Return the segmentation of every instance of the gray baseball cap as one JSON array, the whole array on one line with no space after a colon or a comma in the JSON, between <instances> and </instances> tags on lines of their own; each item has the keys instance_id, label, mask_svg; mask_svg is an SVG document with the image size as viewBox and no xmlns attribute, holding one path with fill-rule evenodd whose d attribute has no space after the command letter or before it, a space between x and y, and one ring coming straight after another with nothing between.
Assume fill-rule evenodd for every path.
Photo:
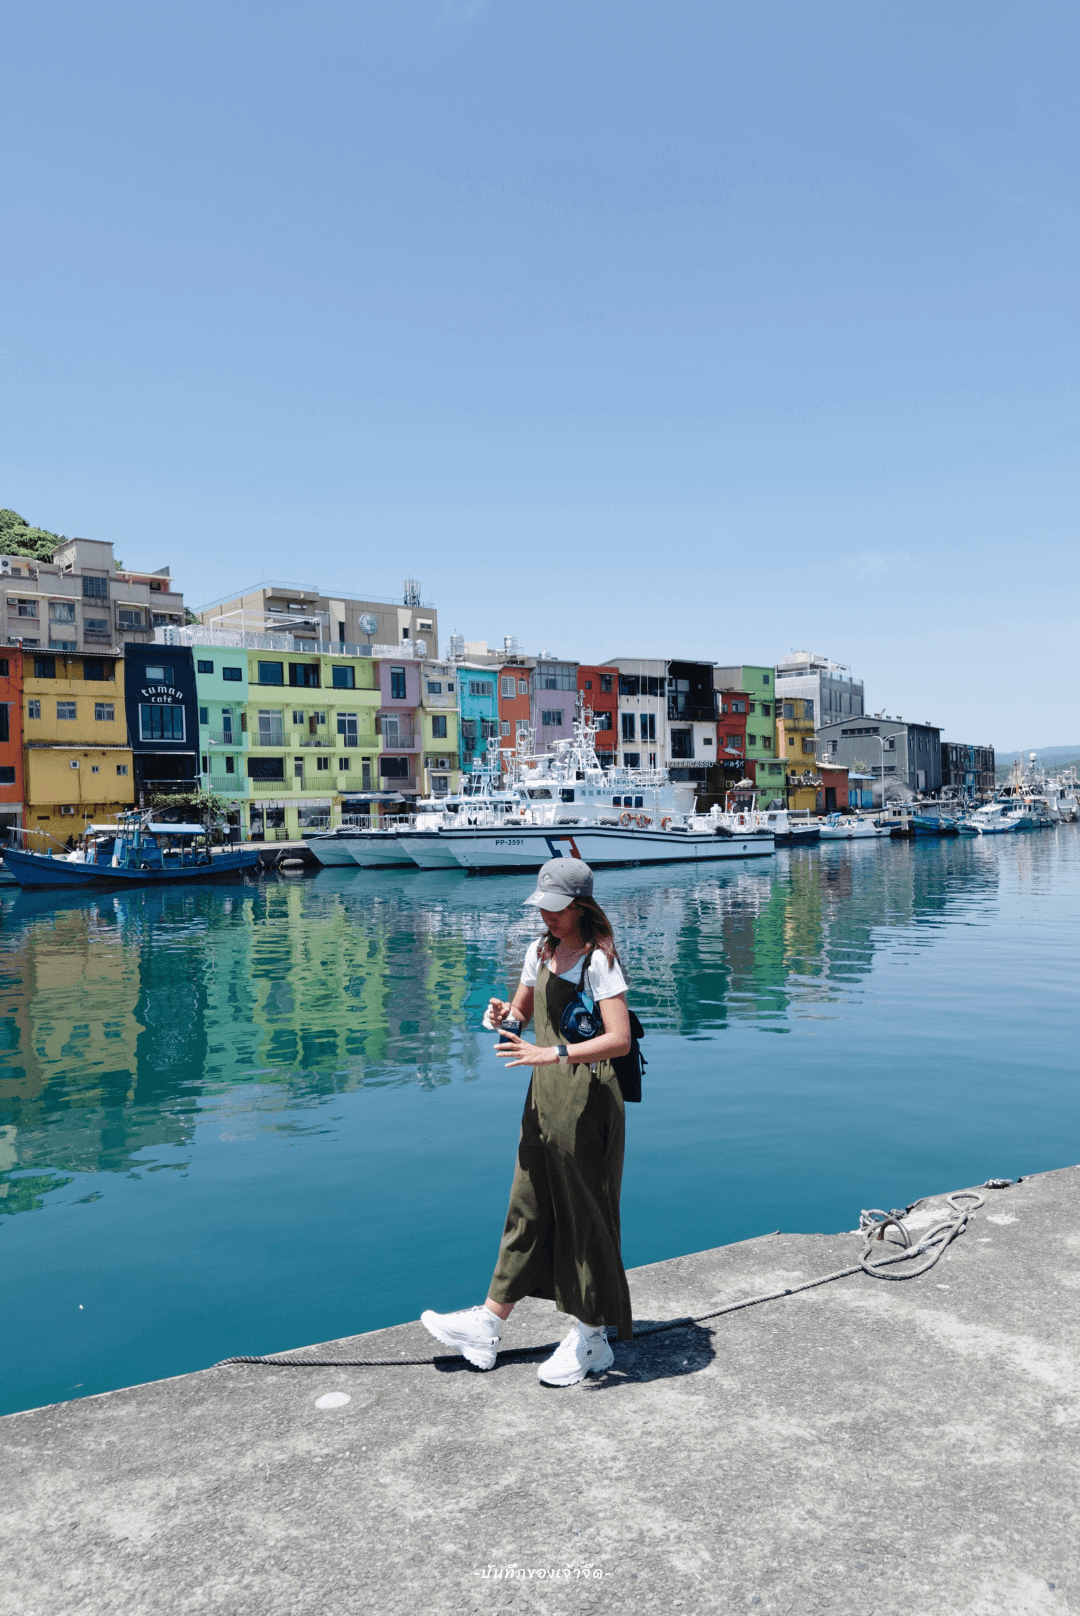
<instances>
[{"instance_id":1,"label":"gray baseball cap","mask_svg":"<svg viewBox=\"0 0 1080 1616\"><path fill-rule=\"evenodd\" d=\"M578 858L560 858L549 860L539 871L536 891L524 901L525 905L553 912L562 911L578 898L593 895L593 874L589 866Z\"/></svg>"}]
</instances>

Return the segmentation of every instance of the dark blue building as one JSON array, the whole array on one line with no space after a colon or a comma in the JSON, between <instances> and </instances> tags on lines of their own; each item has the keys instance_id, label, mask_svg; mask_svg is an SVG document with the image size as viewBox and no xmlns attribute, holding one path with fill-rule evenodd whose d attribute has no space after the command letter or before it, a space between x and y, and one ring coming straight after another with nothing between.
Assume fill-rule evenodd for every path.
<instances>
[{"instance_id":1,"label":"dark blue building","mask_svg":"<svg viewBox=\"0 0 1080 1616\"><path fill-rule=\"evenodd\" d=\"M142 807L153 794L197 790L198 760L198 713L194 665L190 647L162 646L129 642L125 645L124 672L126 713L129 739L133 754L136 799Z\"/></svg>"}]
</instances>

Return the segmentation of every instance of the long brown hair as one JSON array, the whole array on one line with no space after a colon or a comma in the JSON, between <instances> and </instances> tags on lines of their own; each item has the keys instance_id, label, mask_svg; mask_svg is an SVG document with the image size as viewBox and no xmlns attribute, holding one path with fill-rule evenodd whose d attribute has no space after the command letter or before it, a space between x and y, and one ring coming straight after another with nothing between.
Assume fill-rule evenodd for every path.
<instances>
[{"instance_id":1,"label":"long brown hair","mask_svg":"<svg viewBox=\"0 0 1080 1616\"><path fill-rule=\"evenodd\" d=\"M603 910L591 896L581 896L575 899L572 906L576 912L578 930L588 950L600 950L612 965L618 963L618 955L615 946L611 924ZM540 961L545 963L553 957L558 941L548 930L542 938L539 951Z\"/></svg>"}]
</instances>

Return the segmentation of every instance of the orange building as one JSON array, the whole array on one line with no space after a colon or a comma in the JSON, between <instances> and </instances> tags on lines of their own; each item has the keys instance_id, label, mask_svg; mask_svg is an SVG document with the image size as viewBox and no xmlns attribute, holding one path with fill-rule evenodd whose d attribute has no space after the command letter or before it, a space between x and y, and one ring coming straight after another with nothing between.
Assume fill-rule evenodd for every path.
<instances>
[{"instance_id":1,"label":"orange building","mask_svg":"<svg viewBox=\"0 0 1080 1616\"><path fill-rule=\"evenodd\" d=\"M24 818L22 693L23 681L23 654L20 648L10 647L0 658L0 839L7 841L10 830L22 827Z\"/></svg>"},{"instance_id":2,"label":"orange building","mask_svg":"<svg viewBox=\"0 0 1080 1616\"><path fill-rule=\"evenodd\" d=\"M583 705L592 710L598 729L595 741L596 750L601 762L613 761L618 742L618 672L610 666L606 667L578 665L577 674L577 687L583 698Z\"/></svg>"},{"instance_id":3,"label":"orange building","mask_svg":"<svg viewBox=\"0 0 1080 1616\"><path fill-rule=\"evenodd\" d=\"M499 669L498 682L499 747L503 754L514 752L519 728L530 725L530 671L535 661L522 661L508 663ZM504 769L507 760L503 757Z\"/></svg>"}]
</instances>

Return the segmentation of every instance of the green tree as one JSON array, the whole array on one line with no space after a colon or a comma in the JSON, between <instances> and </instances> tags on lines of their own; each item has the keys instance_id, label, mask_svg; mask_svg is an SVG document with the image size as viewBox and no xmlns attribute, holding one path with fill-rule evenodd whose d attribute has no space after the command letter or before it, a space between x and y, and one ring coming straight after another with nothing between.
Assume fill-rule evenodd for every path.
<instances>
[{"instance_id":1,"label":"green tree","mask_svg":"<svg viewBox=\"0 0 1080 1616\"><path fill-rule=\"evenodd\" d=\"M23 517L13 510L0 507L0 554L17 555L40 561L50 561L54 550L65 541L65 537L30 525Z\"/></svg>"}]
</instances>

